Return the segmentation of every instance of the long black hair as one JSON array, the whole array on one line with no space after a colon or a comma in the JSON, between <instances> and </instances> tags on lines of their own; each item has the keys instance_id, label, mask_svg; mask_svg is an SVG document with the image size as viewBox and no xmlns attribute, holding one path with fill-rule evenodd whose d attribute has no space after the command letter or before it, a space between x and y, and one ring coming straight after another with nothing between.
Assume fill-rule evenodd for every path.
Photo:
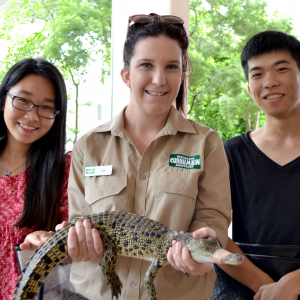
<instances>
[{"instance_id":1,"label":"long black hair","mask_svg":"<svg viewBox=\"0 0 300 300\"><path fill-rule=\"evenodd\" d=\"M130 62L133 55L134 51L135 44L139 41L148 37L154 37L165 36L177 41L179 45L182 50L182 60L183 80L180 86L178 94L176 98L176 109L181 112L185 113L185 103L187 95L187 79L186 72L188 68L188 52L189 40L186 32L183 25L179 25L171 24L158 18L154 18L152 22L145 24L135 23L129 27L128 32L127 38L124 45L123 53L123 57L124 67L129 71ZM153 13L149 15L155 16L159 15Z\"/></svg>"},{"instance_id":2,"label":"long black hair","mask_svg":"<svg viewBox=\"0 0 300 300\"><path fill-rule=\"evenodd\" d=\"M24 205L21 219L14 225L18 227L33 227L36 229L53 230L60 221L59 210L65 163L64 150L66 135L66 128L67 96L65 83L61 74L55 66L45 60L28 58L18 62L7 72L0 86L0 107L4 107L7 92L22 79L29 75L38 75L48 79L52 82L55 88L56 97L55 108L61 112L56 117L53 125L48 133L32 144L27 154L26 165L26 177L27 185L24 200ZM0 117L0 154L5 147L7 140L7 128L4 119L4 114L1 110Z\"/></svg>"}]
</instances>

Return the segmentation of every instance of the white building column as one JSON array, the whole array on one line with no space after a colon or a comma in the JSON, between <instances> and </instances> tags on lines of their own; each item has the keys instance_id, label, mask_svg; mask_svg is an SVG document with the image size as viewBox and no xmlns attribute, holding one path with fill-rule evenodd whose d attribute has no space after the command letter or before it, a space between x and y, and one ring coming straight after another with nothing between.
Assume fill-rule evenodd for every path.
<instances>
[{"instance_id":1,"label":"white building column","mask_svg":"<svg viewBox=\"0 0 300 300\"><path fill-rule=\"evenodd\" d=\"M146 14L155 13L161 15L175 15L181 17L185 22L184 26L188 33L189 30L189 4L190 0L112 0L112 37L111 60L111 78L112 82L111 103L111 117L112 117L119 113L122 109L125 106L129 103L130 93L129 89L123 82L120 75L120 72L123 67L123 47L126 36L128 24L128 17L137 14Z\"/></svg>"}]
</instances>

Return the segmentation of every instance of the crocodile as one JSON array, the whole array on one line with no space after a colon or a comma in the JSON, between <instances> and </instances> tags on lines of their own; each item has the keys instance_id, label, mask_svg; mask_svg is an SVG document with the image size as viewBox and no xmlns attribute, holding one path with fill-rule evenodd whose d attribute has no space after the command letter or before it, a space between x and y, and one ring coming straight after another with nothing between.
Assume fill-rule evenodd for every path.
<instances>
[{"instance_id":1,"label":"crocodile","mask_svg":"<svg viewBox=\"0 0 300 300\"><path fill-rule=\"evenodd\" d=\"M100 265L104 278L112 293L112 298L118 299L121 294L122 283L114 270L118 254L152 261L144 277L145 288L148 295L148 300L156 300L156 293L153 281L158 272L164 265L168 264L167 257L168 250L172 245L172 240L176 240L181 242L183 246L188 248L193 259L198 262L214 262L213 257L214 252L222 248L216 239L211 237L204 239L193 239L191 233L178 232L170 230L161 223L140 215L124 212L106 212L90 215L85 217L77 218L72 222L52 235L42 246L37 249L20 276L14 294L13 300L30 300L34 298L49 272L62 260L68 256L67 236L70 227L75 225L76 221L90 220L92 228L98 229L101 238L104 251L103 257L100 261ZM236 254L230 254L223 258L223 263L230 264L240 264L243 260L243 256Z\"/></svg>"}]
</instances>

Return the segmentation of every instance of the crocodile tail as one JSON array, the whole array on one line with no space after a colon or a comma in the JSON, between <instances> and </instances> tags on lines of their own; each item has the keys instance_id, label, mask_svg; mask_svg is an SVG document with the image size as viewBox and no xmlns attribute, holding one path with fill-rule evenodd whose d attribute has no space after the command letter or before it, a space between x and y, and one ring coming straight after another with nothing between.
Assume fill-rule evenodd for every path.
<instances>
[{"instance_id":1,"label":"crocodile tail","mask_svg":"<svg viewBox=\"0 0 300 300\"><path fill-rule=\"evenodd\" d=\"M61 261L68 256L67 239L68 232L70 227L75 225L73 223L69 223L67 226L58 231L54 234L39 248L36 251L29 262L27 267L23 270L21 275L18 279L20 280L16 285L17 288L14 292L15 296L11 299L16 300L22 299L23 300L30 300L34 299L41 285L45 280L45 279L52 269Z\"/></svg>"}]
</instances>

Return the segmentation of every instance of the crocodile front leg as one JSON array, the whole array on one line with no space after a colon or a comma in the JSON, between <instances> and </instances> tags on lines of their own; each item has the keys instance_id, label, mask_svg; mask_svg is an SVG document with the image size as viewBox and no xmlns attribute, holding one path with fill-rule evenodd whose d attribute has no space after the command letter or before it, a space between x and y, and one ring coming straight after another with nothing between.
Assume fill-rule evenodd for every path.
<instances>
[{"instance_id":1,"label":"crocodile front leg","mask_svg":"<svg viewBox=\"0 0 300 300\"><path fill-rule=\"evenodd\" d=\"M114 269L116 264L117 254L117 247L113 241L105 232L101 231L100 234L104 250L104 253L102 258L100 262L100 266L105 280L107 284L110 288L112 292L112 300L115 296L117 300L121 294L122 283L121 282L119 278Z\"/></svg>"},{"instance_id":2,"label":"crocodile front leg","mask_svg":"<svg viewBox=\"0 0 300 300\"><path fill-rule=\"evenodd\" d=\"M145 288L149 297L148 300L157 300L155 287L153 282L155 277L160 269L162 268L162 264L160 260L157 257L151 264L148 269L146 273L144 278L144 282Z\"/></svg>"}]
</instances>

